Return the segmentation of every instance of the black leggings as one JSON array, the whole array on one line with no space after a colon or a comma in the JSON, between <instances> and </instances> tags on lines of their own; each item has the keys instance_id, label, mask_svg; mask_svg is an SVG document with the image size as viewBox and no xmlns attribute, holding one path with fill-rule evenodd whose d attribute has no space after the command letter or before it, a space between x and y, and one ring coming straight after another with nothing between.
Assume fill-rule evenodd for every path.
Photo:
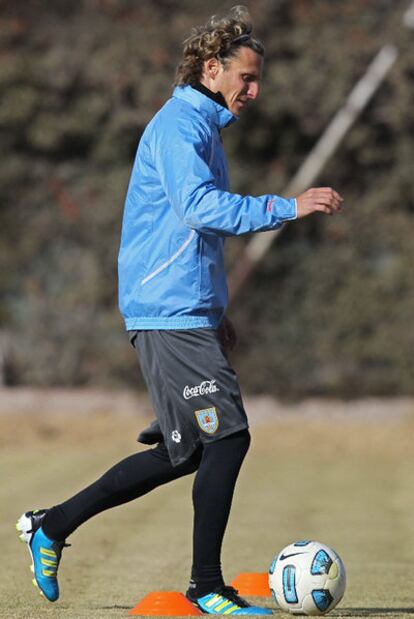
<instances>
[{"instance_id":1,"label":"black leggings","mask_svg":"<svg viewBox=\"0 0 414 619\"><path fill-rule=\"evenodd\" d=\"M63 503L50 509L45 516L42 526L46 535L55 540L64 540L80 525L95 515L109 508L131 501L168 482L194 472L198 469L193 488L194 521L193 544L193 564L192 577L197 582L204 582L206 587L221 584L220 557L222 543L230 511L235 484L242 463L249 446L250 437L247 429L222 439L200 446L190 459L180 465L172 467L165 444L161 443L155 448L129 456L107 471L104 475L91 485Z\"/></svg>"}]
</instances>

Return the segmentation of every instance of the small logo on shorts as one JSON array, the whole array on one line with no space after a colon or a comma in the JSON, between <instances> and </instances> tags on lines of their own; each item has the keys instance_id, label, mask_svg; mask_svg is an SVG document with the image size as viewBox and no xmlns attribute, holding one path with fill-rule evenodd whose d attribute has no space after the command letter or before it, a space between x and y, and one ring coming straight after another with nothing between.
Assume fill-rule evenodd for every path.
<instances>
[{"instance_id":1,"label":"small logo on shorts","mask_svg":"<svg viewBox=\"0 0 414 619\"><path fill-rule=\"evenodd\" d=\"M195 411L195 415L198 423L201 429L208 434L212 434L216 432L218 428L219 423L218 418L216 407L212 407L207 409L197 410Z\"/></svg>"},{"instance_id":2,"label":"small logo on shorts","mask_svg":"<svg viewBox=\"0 0 414 619\"><path fill-rule=\"evenodd\" d=\"M181 441L181 435L179 431L178 430L174 430L171 435L172 440L176 443L180 443Z\"/></svg>"},{"instance_id":3,"label":"small logo on shorts","mask_svg":"<svg viewBox=\"0 0 414 619\"><path fill-rule=\"evenodd\" d=\"M215 393L220 391L216 384L216 379L206 380L202 382L198 385L193 387L186 385L183 391L183 397L187 400L193 397L195 397Z\"/></svg>"}]
</instances>

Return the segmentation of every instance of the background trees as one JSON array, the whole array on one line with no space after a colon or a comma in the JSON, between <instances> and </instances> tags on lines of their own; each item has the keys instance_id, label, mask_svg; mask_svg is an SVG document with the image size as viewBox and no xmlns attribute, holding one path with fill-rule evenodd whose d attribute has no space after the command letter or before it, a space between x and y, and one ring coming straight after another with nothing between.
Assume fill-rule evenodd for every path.
<instances>
[{"instance_id":1,"label":"background trees","mask_svg":"<svg viewBox=\"0 0 414 619\"><path fill-rule=\"evenodd\" d=\"M224 135L234 191L255 194L281 191L383 42L397 41L401 52L397 64L317 183L334 185L346 198L345 212L340 218L317 218L290 225L230 311L240 334L240 346L233 359L246 389L294 397L309 394L353 395L414 393L412 356L414 333L410 323L414 308L413 277L413 172L414 96L413 33L401 27L401 16L408 3L402 0L349 0L339 3L322 0L258 0L249 3L257 34L266 44L267 55L263 92L256 106ZM2 159L0 170L0 322L9 368L4 375L9 383L39 384L135 384L138 376L116 304L116 262L124 198L137 142L148 120L169 95L181 42L192 28L223 7L219 1L122 0L45 1L28 0L23 3L1 1L0 124ZM237 257L247 238L228 241L229 267Z\"/></svg>"}]
</instances>

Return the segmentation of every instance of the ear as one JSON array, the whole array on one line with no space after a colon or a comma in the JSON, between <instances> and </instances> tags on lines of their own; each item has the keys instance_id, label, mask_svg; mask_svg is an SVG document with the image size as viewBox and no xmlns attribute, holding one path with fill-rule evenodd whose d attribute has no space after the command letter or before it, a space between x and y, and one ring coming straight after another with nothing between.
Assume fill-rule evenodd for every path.
<instances>
[{"instance_id":1,"label":"ear","mask_svg":"<svg viewBox=\"0 0 414 619\"><path fill-rule=\"evenodd\" d=\"M205 61L204 66L204 71L206 76L210 79L214 80L219 72L220 67L220 63L217 58L213 57Z\"/></svg>"}]
</instances>

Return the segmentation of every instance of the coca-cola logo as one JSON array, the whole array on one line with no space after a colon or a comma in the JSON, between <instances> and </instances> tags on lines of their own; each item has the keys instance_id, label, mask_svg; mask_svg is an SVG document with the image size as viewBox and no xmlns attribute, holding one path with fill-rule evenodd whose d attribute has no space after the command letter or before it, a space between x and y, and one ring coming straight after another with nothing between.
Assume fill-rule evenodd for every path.
<instances>
[{"instance_id":1,"label":"coca-cola logo","mask_svg":"<svg viewBox=\"0 0 414 619\"><path fill-rule=\"evenodd\" d=\"M186 385L183 391L183 397L187 400L194 397L201 396L214 393L220 391L216 384L216 380L214 379L212 380L206 380L202 382L196 386L190 386Z\"/></svg>"}]
</instances>

